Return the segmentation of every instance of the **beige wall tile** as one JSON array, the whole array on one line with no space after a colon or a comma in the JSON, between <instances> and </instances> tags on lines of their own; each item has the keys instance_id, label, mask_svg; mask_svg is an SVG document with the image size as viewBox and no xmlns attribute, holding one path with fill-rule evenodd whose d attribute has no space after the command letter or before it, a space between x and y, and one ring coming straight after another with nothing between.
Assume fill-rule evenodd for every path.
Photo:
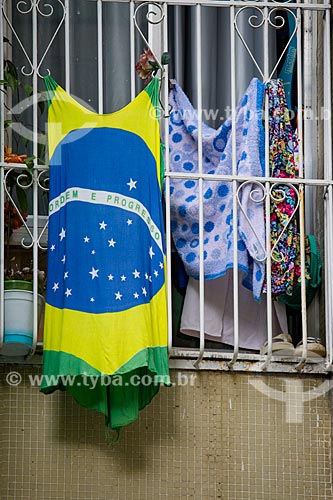
<instances>
[{"instance_id":1,"label":"beige wall tile","mask_svg":"<svg viewBox=\"0 0 333 500\"><path fill-rule=\"evenodd\" d=\"M214 499L233 500L331 500L331 418L327 393L303 402L302 397L321 384L324 378L312 376L252 375L235 373L193 372L196 377L194 386L162 388L152 404L141 412L139 420L123 430L119 445L110 448L105 441L103 416L79 407L68 394L59 392L46 397L30 386L28 375L41 373L39 368L2 366L0 384L0 467L0 500L128 500L183 499L206 500ZM22 374L23 382L17 387L9 387L4 378L13 368Z\"/></svg>"}]
</instances>

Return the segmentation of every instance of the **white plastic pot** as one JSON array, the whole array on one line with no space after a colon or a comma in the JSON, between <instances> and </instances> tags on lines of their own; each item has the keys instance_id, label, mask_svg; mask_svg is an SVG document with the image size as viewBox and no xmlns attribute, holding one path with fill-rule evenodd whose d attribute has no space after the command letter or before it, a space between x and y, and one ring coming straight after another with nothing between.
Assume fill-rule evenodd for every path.
<instances>
[{"instance_id":1,"label":"white plastic pot","mask_svg":"<svg viewBox=\"0 0 333 500\"><path fill-rule=\"evenodd\" d=\"M28 290L21 290L12 289L4 291L4 342L0 354L7 356L25 356L30 352L33 341L33 292ZM39 323L44 303L44 298L38 294L38 323Z\"/></svg>"}]
</instances>

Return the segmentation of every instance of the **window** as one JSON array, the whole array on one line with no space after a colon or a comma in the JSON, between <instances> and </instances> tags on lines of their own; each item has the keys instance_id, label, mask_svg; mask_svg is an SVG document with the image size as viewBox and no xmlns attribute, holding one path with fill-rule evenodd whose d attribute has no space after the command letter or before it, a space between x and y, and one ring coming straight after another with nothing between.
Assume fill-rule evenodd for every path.
<instances>
[{"instance_id":1,"label":"window","mask_svg":"<svg viewBox=\"0 0 333 500\"><path fill-rule=\"evenodd\" d=\"M19 208L26 192L29 217L19 216L19 229L11 232L11 246L5 238L8 225L4 206L0 207L1 248L0 291L0 324L4 324L4 279L13 255L19 265L32 268L34 315L33 351L36 345L38 328L38 279L45 270L47 221L47 176L45 146L46 108L42 98L43 84L41 78L47 71L77 98L100 113L113 111L125 105L144 84L135 74L135 63L145 47L133 20L133 16L159 59L165 50L171 54L170 67L164 67L166 81L175 78L202 118L196 125L197 168L177 171L173 143L175 108L170 109L171 118L161 118L163 131L170 125L170 135L164 132L165 158L166 227L169 281L170 344L172 356L183 359L218 358L234 368L249 360L255 361L259 370L268 367L275 344L272 338L280 332L290 333L295 344L302 340L306 347L308 337L318 338L326 347L326 362L320 364L326 370L332 361L332 186L330 76L330 3L257 1L250 2L206 1L191 3L178 0L150 5L104 0L53 1L47 2L3 2L0 29L2 58L6 61L0 78L10 80L5 92L1 92L1 131L1 200L8 199L8 180L17 179L23 189L12 189L13 203ZM298 155L296 176L277 181L270 167L268 96L264 98L263 114L256 122L266 133L261 175L255 171L239 172L237 164L237 134L232 134L230 170L209 170L205 169L206 139L214 140L214 132L229 118L232 131L236 129L237 115L235 111L253 77L264 82L281 77L284 81L292 127L298 134ZM224 270L229 269L225 278L205 280L207 240L212 232L208 213L215 205L208 202L210 190L228 193L229 227L239 229L230 233L232 265L228 261ZM200 280L182 284L183 263L177 254L177 241L180 237L175 228L182 218L174 215L178 203L169 188L177 188L186 182L194 188L198 203L194 222L197 234L193 252ZM287 259L278 244L292 226L299 237L301 310L296 311L271 298L275 283L269 278L279 260ZM241 264L241 225L260 253L249 264L263 274L261 282L265 289L259 306L243 283L243 277L237 269ZM323 263L323 284L308 307L305 301L309 239L305 235L314 235ZM277 196L293 195L293 209L275 236L275 242L271 238L271 208L278 204ZM274 356L272 364L302 369L310 356L300 347L298 356ZM4 146L11 147L14 153L31 155L32 170L4 160ZM185 294L188 314L181 333L179 325ZM168 88L165 84L160 95L164 110L168 110ZM249 209L259 208L257 225L249 215ZM264 354L259 355L259 348L267 338L269 342ZM15 245L23 238L24 254ZM156 24L147 23L146 12ZM98 151L99 161L103 161L103 151ZM245 192L250 204L244 206Z\"/></svg>"}]
</instances>

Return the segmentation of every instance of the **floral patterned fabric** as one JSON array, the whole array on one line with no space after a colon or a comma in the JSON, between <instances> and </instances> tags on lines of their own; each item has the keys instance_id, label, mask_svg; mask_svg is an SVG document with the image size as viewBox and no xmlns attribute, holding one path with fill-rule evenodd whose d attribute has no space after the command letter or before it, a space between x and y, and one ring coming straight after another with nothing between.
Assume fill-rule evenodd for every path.
<instances>
[{"instance_id":1,"label":"floral patterned fabric","mask_svg":"<svg viewBox=\"0 0 333 500\"><path fill-rule=\"evenodd\" d=\"M297 256L299 249L297 230L297 218L295 212L297 205L297 194L293 187L283 184L276 184L271 187L270 221L271 237L272 260L271 279L273 296L284 294L291 295L300 275L300 266ZM294 178L297 169L296 156L298 140L290 122L289 113L286 103L286 97L282 82L277 80L266 83L266 92L269 98L269 152L270 176L278 178Z\"/></svg>"}]
</instances>

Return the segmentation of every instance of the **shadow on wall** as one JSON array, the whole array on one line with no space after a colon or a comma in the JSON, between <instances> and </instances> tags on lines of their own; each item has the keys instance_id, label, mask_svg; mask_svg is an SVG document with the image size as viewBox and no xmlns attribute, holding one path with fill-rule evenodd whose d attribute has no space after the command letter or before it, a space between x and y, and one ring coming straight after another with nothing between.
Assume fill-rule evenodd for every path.
<instances>
[{"instance_id":1,"label":"shadow on wall","mask_svg":"<svg viewBox=\"0 0 333 500\"><path fill-rule=\"evenodd\" d=\"M175 407L165 403L165 391L174 392L176 388L161 387L159 392L150 404L140 412L139 419L121 430L119 443L113 445L108 443L105 431L105 418L101 413L80 407L71 395L65 391L56 391L52 394L46 395L40 393L36 382L42 374L41 367L27 367L15 365L3 365L2 377L0 377L1 411L4 420L10 420L10 428L15 429L22 429L22 449L27 438L29 442L38 442L42 438L48 443L47 447L56 455L62 450L69 455L76 454L77 458L84 450L100 461L104 457L112 456L115 466L123 464L127 472L144 471L149 467L153 467L153 460L158 454L157 450L174 440L175 427L177 420L174 415ZM11 378L15 385L7 382ZM31 418L35 421L36 426L31 422ZM112 437L116 433L109 431Z\"/></svg>"}]
</instances>

